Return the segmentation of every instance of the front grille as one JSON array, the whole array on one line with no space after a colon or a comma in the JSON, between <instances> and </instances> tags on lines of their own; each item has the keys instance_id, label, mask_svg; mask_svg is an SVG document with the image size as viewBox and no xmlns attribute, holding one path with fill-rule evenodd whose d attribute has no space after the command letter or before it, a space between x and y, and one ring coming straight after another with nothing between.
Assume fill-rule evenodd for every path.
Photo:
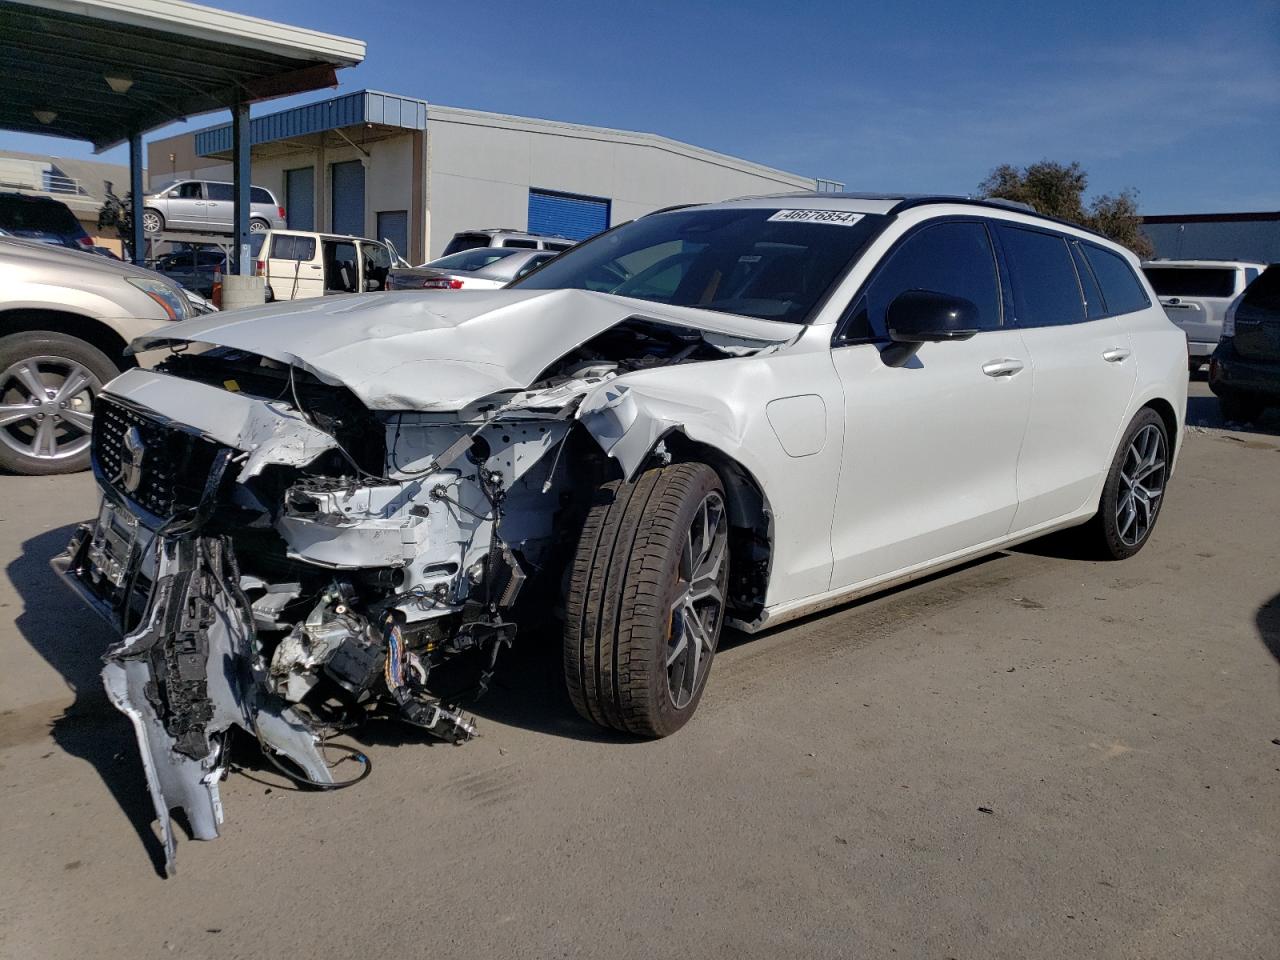
<instances>
[{"instance_id":1,"label":"front grille","mask_svg":"<svg viewBox=\"0 0 1280 960\"><path fill-rule=\"evenodd\" d=\"M104 395L95 400L92 453L95 469L100 479L118 493L158 518L167 519L199 502L219 446L215 443L136 411ZM141 453L126 451L126 437L131 429L136 429ZM138 462L134 489L130 490L128 466Z\"/></svg>"}]
</instances>

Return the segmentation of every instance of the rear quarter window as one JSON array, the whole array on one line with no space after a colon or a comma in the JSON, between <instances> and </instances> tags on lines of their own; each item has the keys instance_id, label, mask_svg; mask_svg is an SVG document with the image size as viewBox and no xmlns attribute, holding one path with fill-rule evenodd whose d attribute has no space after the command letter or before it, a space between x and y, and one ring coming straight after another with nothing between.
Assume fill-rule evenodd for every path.
<instances>
[{"instance_id":1,"label":"rear quarter window","mask_svg":"<svg viewBox=\"0 0 1280 960\"><path fill-rule=\"evenodd\" d=\"M1087 259L1092 268L1102 290L1109 314L1113 315L1133 312L1150 307L1150 301L1143 287L1128 262L1119 254L1087 242L1083 247Z\"/></svg>"},{"instance_id":2,"label":"rear quarter window","mask_svg":"<svg viewBox=\"0 0 1280 960\"><path fill-rule=\"evenodd\" d=\"M271 194L265 189L260 187L251 187L250 193L251 203L262 204L274 206L275 201Z\"/></svg>"},{"instance_id":3,"label":"rear quarter window","mask_svg":"<svg viewBox=\"0 0 1280 960\"><path fill-rule=\"evenodd\" d=\"M316 243L315 238L310 237L287 235L275 235L272 240L270 259L309 261L315 258Z\"/></svg>"}]
</instances>

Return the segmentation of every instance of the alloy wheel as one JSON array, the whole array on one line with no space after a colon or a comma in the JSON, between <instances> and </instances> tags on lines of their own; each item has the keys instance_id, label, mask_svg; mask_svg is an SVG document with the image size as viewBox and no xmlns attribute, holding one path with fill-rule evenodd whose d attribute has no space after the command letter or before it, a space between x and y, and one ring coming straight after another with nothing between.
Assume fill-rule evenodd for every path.
<instances>
[{"instance_id":1,"label":"alloy wheel","mask_svg":"<svg viewBox=\"0 0 1280 960\"><path fill-rule=\"evenodd\" d=\"M705 680L718 639L724 608L724 592L727 569L728 531L724 500L718 492L711 491L703 498L686 533L676 574L676 595L670 609L670 626L666 657L667 690L675 707L680 710L690 703Z\"/></svg>"},{"instance_id":2,"label":"alloy wheel","mask_svg":"<svg viewBox=\"0 0 1280 960\"><path fill-rule=\"evenodd\" d=\"M1116 506L1116 530L1121 542L1131 547L1142 543L1154 524L1167 479L1167 453L1164 435L1156 425L1148 423L1135 435L1126 453L1120 473L1120 482Z\"/></svg>"},{"instance_id":3,"label":"alloy wheel","mask_svg":"<svg viewBox=\"0 0 1280 960\"><path fill-rule=\"evenodd\" d=\"M153 211L144 211L142 218L142 223L144 232L149 233L157 233L162 230L163 222L159 214Z\"/></svg>"},{"instance_id":4,"label":"alloy wheel","mask_svg":"<svg viewBox=\"0 0 1280 960\"><path fill-rule=\"evenodd\" d=\"M23 456L44 460L64 460L82 453L90 444L93 418L93 400L103 384L88 368L70 359L54 356L37 356L18 361L0 373L0 442Z\"/></svg>"}]
</instances>

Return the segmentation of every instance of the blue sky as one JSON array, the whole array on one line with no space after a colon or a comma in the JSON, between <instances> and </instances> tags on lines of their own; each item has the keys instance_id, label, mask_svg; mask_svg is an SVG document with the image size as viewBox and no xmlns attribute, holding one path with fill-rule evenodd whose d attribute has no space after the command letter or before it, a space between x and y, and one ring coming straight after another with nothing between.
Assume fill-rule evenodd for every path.
<instances>
[{"instance_id":1,"label":"blue sky","mask_svg":"<svg viewBox=\"0 0 1280 960\"><path fill-rule=\"evenodd\" d=\"M1280 209L1280 2L1111 2L950 4L939 2L631 2L441 3L434 0L216 0L215 6L366 40L367 63L339 74L342 90L376 88L445 104L654 132L807 175L837 179L860 191L970 192L995 164L1080 160L1090 175L1090 193L1136 188L1146 214ZM87 144L0 133L0 147L88 157ZM212 115L190 122L191 129L223 119ZM299 100L256 106L257 114ZM106 156L124 162L123 150Z\"/></svg>"}]
</instances>

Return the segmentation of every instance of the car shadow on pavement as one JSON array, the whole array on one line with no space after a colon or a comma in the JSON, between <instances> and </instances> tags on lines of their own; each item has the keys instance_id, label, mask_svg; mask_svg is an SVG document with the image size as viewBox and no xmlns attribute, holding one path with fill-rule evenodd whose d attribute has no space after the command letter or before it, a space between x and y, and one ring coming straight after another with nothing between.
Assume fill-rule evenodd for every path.
<instances>
[{"instance_id":1,"label":"car shadow on pavement","mask_svg":"<svg viewBox=\"0 0 1280 960\"><path fill-rule=\"evenodd\" d=\"M1254 433L1271 436L1280 436L1280 408L1271 408L1264 412L1256 421L1245 424L1237 423L1228 424L1223 420L1216 397L1189 396L1187 400L1186 420L1187 426L1220 429L1228 429L1235 432Z\"/></svg>"},{"instance_id":2,"label":"car shadow on pavement","mask_svg":"<svg viewBox=\"0 0 1280 960\"><path fill-rule=\"evenodd\" d=\"M1259 608L1255 619L1260 638L1264 646L1275 660L1280 664L1280 592Z\"/></svg>"},{"instance_id":3,"label":"car shadow on pavement","mask_svg":"<svg viewBox=\"0 0 1280 960\"><path fill-rule=\"evenodd\" d=\"M163 877L163 849L152 828L154 815L131 723L110 704L101 682L102 655L115 638L111 628L97 618L58 578L50 566L50 560L65 548L76 526L71 524L46 532L24 542L21 554L10 563L6 571L23 604L14 625L35 651L60 674L76 700L49 723L49 735L61 750L92 765L147 849L157 874Z\"/></svg>"}]
</instances>

